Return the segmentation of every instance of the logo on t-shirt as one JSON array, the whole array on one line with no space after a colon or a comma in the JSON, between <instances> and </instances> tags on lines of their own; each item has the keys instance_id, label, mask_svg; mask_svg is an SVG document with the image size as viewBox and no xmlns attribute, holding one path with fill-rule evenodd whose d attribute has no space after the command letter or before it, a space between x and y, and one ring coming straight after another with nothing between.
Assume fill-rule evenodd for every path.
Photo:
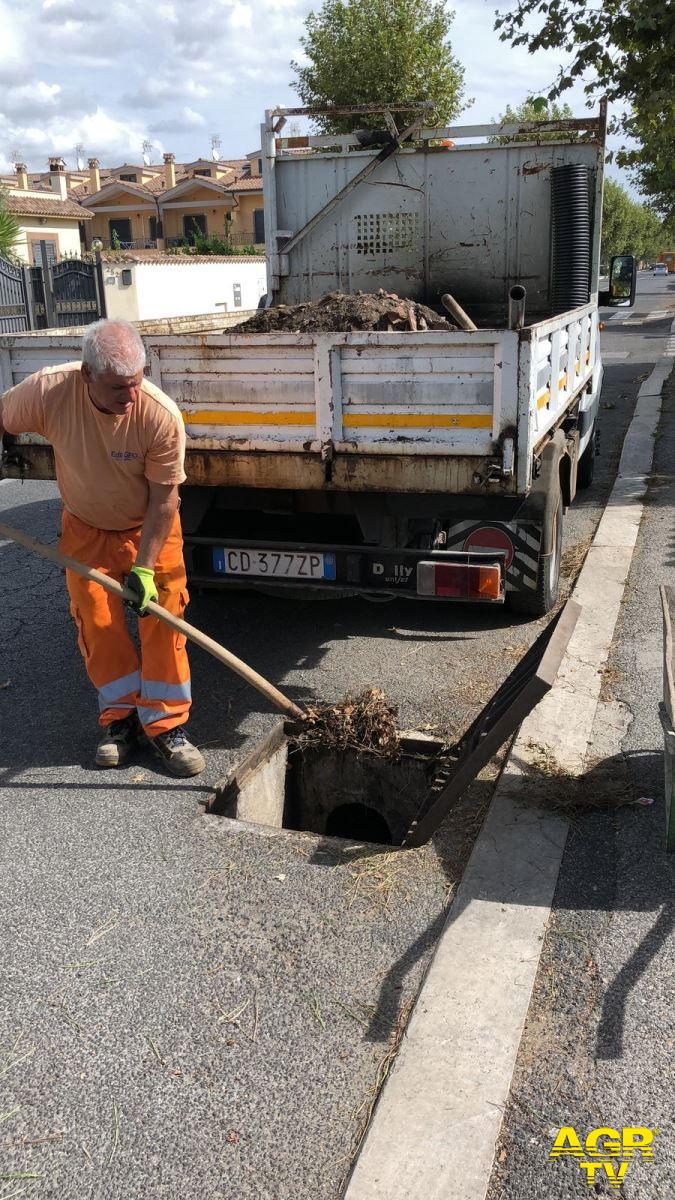
<instances>
[{"instance_id":1,"label":"logo on t-shirt","mask_svg":"<svg viewBox=\"0 0 675 1200\"><path fill-rule=\"evenodd\" d=\"M112 450L111 453L111 458L118 460L124 461L135 460L139 458L138 454L130 451Z\"/></svg>"}]
</instances>

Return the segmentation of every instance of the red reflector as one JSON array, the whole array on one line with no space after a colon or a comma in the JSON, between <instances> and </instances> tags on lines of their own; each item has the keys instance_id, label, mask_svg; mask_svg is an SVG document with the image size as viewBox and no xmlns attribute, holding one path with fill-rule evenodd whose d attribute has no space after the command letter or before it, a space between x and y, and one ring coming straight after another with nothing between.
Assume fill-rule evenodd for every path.
<instances>
[{"instance_id":1,"label":"red reflector","mask_svg":"<svg viewBox=\"0 0 675 1200\"><path fill-rule=\"evenodd\" d=\"M498 565L434 564L435 595L458 599L468 599L498 601L501 597L501 588L500 569Z\"/></svg>"}]
</instances>

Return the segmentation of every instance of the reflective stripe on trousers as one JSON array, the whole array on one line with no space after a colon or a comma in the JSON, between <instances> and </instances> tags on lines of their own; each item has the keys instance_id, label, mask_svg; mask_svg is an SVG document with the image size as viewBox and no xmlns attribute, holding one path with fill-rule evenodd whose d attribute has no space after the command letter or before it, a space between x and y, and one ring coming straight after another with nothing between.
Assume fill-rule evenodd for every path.
<instances>
[{"instance_id":1,"label":"reflective stripe on trousers","mask_svg":"<svg viewBox=\"0 0 675 1200\"><path fill-rule=\"evenodd\" d=\"M123 603L95 583L66 570L72 615L78 630L78 642L89 677L99 693L100 724L104 726L127 715L136 706L147 734L151 737L186 722L190 709L190 673L184 638L156 618L149 616L137 620L142 660L128 631ZM98 531L64 510L60 548L63 553L104 572L121 583L135 561L140 539L140 529L129 531ZM160 603L175 615L182 617L188 598L182 552L182 537L179 517L176 513L173 525L156 563L155 578Z\"/></svg>"},{"instance_id":2,"label":"reflective stripe on trousers","mask_svg":"<svg viewBox=\"0 0 675 1200\"><path fill-rule=\"evenodd\" d=\"M152 736L153 728L170 718L173 712L177 710L182 712L191 701L191 684L189 679L179 683L167 683L162 681L142 679L138 704L138 715L145 730Z\"/></svg>"},{"instance_id":3,"label":"reflective stripe on trousers","mask_svg":"<svg viewBox=\"0 0 675 1200\"><path fill-rule=\"evenodd\" d=\"M136 707L136 699L141 683L141 672L137 670L131 673L102 686L98 689L99 707L101 713L110 707L121 705L130 709Z\"/></svg>"}]
</instances>

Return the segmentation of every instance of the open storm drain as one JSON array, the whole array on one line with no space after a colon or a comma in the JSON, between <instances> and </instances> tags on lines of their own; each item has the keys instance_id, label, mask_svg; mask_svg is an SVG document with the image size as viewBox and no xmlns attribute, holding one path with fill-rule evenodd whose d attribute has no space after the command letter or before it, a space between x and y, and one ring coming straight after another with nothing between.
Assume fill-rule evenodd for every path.
<instances>
[{"instance_id":1,"label":"open storm drain","mask_svg":"<svg viewBox=\"0 0 675 1200\"><path fill-rule=\"evenodd\" d=\"M294 737L294 726L281 721L231 774L218 784L207 810L211 813L280 828L312 832L319 835L400 846L419 810L436 774L443 743L420 735L401 735L400 757L393 759L355 750L299 744Z\"/></svg>"},{"instance_id":2,"label":"open storm drain","mask_svg":"<svg viewBox=\"0 0 675 1200\"><path fill-rule=\"evenodd\" d=\"M278 828L311 832L318 835L397 846L419 846L430 838L482 768L515 731L553 683L580 611L579 605L569 600L538 638L455 746L448 746L421 733L401 734L395 756L306 740L298 724L280 721L216 788L205 809L209 813Z\"/></svg>"}]
</instances>

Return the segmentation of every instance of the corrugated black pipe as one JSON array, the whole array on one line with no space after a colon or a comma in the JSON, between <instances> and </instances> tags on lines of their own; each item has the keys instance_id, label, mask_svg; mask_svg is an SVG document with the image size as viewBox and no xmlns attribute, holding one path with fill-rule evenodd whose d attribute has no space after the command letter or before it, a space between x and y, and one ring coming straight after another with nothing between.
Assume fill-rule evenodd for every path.
<instances>
[{"instance_id":1,"label":"corrugated black pipe","mask_svg":"<svg viewBox=\"0 0 675 1200\"><path fill-rule=\"evenodd\" d=\"M591 226L591 173L588 167L576 164L567 164L552 169L553 270L552 311L555 314L587 304L590 296Z\"/></svg>"}]
</instances>

